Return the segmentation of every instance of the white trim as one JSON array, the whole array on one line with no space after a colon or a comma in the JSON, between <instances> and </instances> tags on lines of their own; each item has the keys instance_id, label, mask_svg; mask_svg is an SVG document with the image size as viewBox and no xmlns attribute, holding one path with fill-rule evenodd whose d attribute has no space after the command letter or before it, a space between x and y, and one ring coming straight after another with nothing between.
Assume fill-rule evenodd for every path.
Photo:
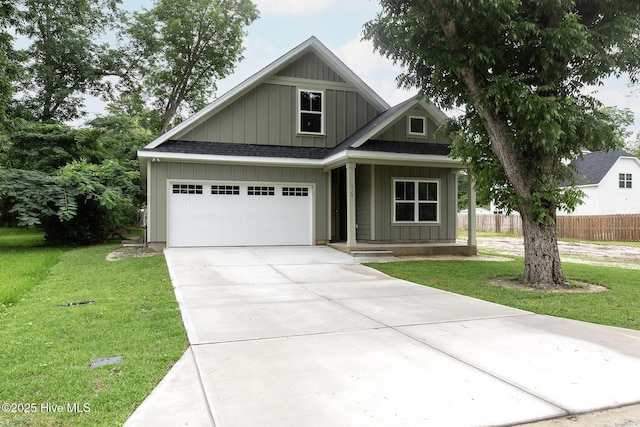
<instances>
[{"instance_id":1,"label":"white trim","mask_svg":"<svg viewBox=\"0 0 640 427\"><path fill-rule=\"evenodd\" d=\"M427 124L427 118L424 116L407 115L407 135L412 136L419 136L423 137L426 136ZM420 119L422 122L422 132L413 132L411 129L411 123L413 119Z\"/></svg>"},{"instance_id":2,"label":"white trim","mask_svg":"<svg viewBox=\"0 0 640 427\"><path fill-rule=\"evenodd\" d=\"M443 124L448 118L441 110L434 105L423 101L413 97L406 101L404 105L384 120L378 123L371 129L367 132L359 137L357 141L351 144L351 148L358 148L366 142L382 131L388 126L392 124L417 105L421 106L429 115L437 125ZM426 130L427 123L426 121L427 117L425 117L425 132ZM417 118L422 116L413 116ZM413 102L408 101L413 100Z\"/></svg>"},{"instance_id":3,"label":"white trim","mask_svg":"<svg viewBox=\"0 0 640 427\"><path fill-rule=\"evenodd\" d=\"M166 161L179 162L212 163L245 164L275 166L292 166L323 167L323 160L270 157L244 156L209 155L205 154L169 153L164 153L143 151L139 151L137 155L141 158L149 158L156 162Z\"/></svg>"},{"instance_id":4,"label":"white trim","mask_svg":"<svg viewBox=\"0 0 640 427\"><path fill-rule=\"evenodd\" d=\"M392 180L391 192L392 204L392 225L441 225L441 178L416 178L394 177ZM396 186L396 182L411 182L415 183L414 194L415 197L413 201L405 201L414 203L414 221L398 221L396 218L396 203L398 203L395 197ZM436 207L436 221L419 221L419 210L420 200L418 199L419 191L419 183L437 183L437 199L435 203ZM421 201L424 203L434 203L430 201Z\"/></svg>"},{"instance_id":5,"label":"white trim","mask_svg":"<svg viewBox=\"0 0 640 427\"><path fill-rule=\"evenodd\" d=\"M142 159L149 159L153 162L160 162L164 161L181 162L242 164L263 165L268 166L315 167L329 169L339 166L349 161L357 161L362 163L381 162L421 165L425 166L452 167L460 167L460 161L441 155L422 155L402 153L394 153L358 150L346 150L324 159L308 159L272 157L236 156L199 154L154 152L148 151L138 151L138 157Z\"/></svg>"},{"instance_id":6,"label":"white trim","mask_svg":"<svg viewBox=\"0 0 640 427\"><path fill-rule=\"evenodd\" d=\"M325 103L325 90L316 89L298 88L297 93L297 135L321 136L325 136L325 124L326 120ZM301 99L302 92L313 93L319 93L321 97L320 113L311 110L302 110ZM303 131L301 128L302 124L301 117L303 112L320 116L320 132Z\"/></svg>"}]
</instances>

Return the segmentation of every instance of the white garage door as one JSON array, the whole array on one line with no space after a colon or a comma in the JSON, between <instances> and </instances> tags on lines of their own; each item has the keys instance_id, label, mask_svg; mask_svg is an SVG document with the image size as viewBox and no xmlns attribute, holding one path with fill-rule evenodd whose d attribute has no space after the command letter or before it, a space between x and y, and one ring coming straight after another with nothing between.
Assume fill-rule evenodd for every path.
<instances>
[{"instance_id":1,"label":"white garage door","mask_svg":"<svg viewBox=\"0 0 640 427\"><path fill-rule=\"evenodd\" d=\"M252 184L231 182L220 184L181 183L170 184L169 230L169 246L175 247L198 246L241 246L264 245L312 245L312 187L298 184Z\"/></svg>"}]
</instances>

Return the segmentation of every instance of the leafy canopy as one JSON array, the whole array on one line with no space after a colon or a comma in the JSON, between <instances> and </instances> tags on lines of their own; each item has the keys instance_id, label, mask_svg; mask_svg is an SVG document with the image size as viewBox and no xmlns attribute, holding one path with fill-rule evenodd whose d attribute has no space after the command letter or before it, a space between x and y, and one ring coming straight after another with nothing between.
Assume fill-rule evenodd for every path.
<instances>
[{"instance_id":1,"label":"leafy canopy","mask_svg":"<svg viewBox=\"0 0 640 427\"><path fill-rule=\"evenodd\" d=\"M142 13L134 13L132 21L126 26L125 35L130 38L129 54L130 80L120 102L131 103L138 112L148 102L153 106L161 133L166 131L185 104L191 112L202 109L210 100L216 88L215 81L228 75L233 69L236 62L242 59L244 28L258 18L258 12L251 0L156 0L153 8Z\"/></svg>"},{"instance_id":2,"label":"leafy canopy","mask_svg":"<svg viewBox=\"0 0 640 427\"><path fill-rule=\"evenodd\" d=\"M528 213L538 221L552 220L556 208L572 209L579 200L579 191L557 187L574 176L565 164L569 160L579 156L583 147L593 150L609 149L622 143L621 125L629 124L630 116L605 109L594 97L584 94L586 86L600 84L606 77L628 73L635 80L638 75L640 20L640 3L636 0L487 0L468 2L456 0L381 0L382 10L376 19L365 25L365 38L372 40L376 49L402 65L406 71L397 79L403 87L419 87L423 96L430 98L444 108L466 106L466 114L451 122L447 130L455 137L453 154L471 165L480 190L495 198L502 207Z\"/></svg>"},{"instance_id":3,"label":"leafy canopy","mask_svg":"<svg viewBox=\"0 0 640 427\"><path fill-rule=\"evenodd\" d=\"M111 87L106 77L119 73L120 54L106 44L98 41L118 18L117 4L120 0L20 0L19 17L15 30L29 41L29 46L25 49L24 74L19 86L21 92L20 101L21 110L26 118L43 122L62 122L83 117L83 95L103 96Z\"/></svg>"}]
</instances>

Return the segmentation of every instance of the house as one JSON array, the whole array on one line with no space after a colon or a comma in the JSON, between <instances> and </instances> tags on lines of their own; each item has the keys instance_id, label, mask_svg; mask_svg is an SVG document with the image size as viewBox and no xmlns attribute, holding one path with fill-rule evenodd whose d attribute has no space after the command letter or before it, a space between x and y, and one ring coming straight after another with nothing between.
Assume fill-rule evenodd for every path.
<instances>
[{"instance_id":1,"label":"house","mask_svg":"<svg viewBox=\"0 0 640 427\"><path fill-rule=\"evenodd\" d=\"M640 160L628 152L621 150L613 150L611 151L587 152L583 153L583 159L575 159L572 163L576 169L577 187L584 192L583 203L576 208L570 215L602 215L625 214L640 214ZM558 214L567 214L565 211Z\"/></svg>"},{"instance_id":2,"label":"house","mask_svg":"<svg viewBox=\"0 0 640 427\"><path fill-rule=\"evenodd\" d=\"M446 116L433 105L413 98L392 108L314 36L222 96L202 110L150 143L138 152L143 180L147 191L147 240L152 243L163 243L170 247L199 246L308 245L342 242L342 250L353 251L361 245L422 243L423 251L470 253L475 251L473 236L465 246L456 245L457 172L462 169L460 162L449 157L449 141L434 132Z\"/></svg>"}]
</instances>

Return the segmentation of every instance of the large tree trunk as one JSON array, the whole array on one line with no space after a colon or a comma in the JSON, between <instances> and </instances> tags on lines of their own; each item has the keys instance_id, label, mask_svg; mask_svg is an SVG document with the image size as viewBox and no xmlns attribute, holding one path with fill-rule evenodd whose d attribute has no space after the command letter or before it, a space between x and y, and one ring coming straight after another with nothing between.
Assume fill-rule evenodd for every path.
<instances>
[{"instance_id":1,"label":"large tree trunk","mask_svg":"<svg viewBox=\"0 0 640 427\"><path fill-rule=\"evenodd\" d=\"M541 223L537 222L525 212L521 212L524 240L525 257L524 270L522 281L530 286L542 289L547 289L567 286L566 280L562 268L558 248L557 235L557 231L555 222L545 221ZM555 219L555 212L552 217Z\"/></svg>"},{"instance_id":2,"label":"large tree trunk","mask_svg":"<svg viewBox=\"0 0 640 427\"><path fill-rule=\"evenodd\" d=\"M509 122L494 109L488 108L481 102L482 86L471 67L459 70L461 79L473 99L473 103L483 123L491 142L491 149L498 159L511 185L522 201L519 210L522 216L525 252L525 267L522 279L526 284L543 289L567 286L562 269L558 250L555 217L555 206L549 208L548 218L540 222L528 212L527 206L531 203L539 189L533 185L524 165L524 155L509 143ZM442 0L430 0L431 5L438 16L443 33L454 49L459 47L459 36L455 23L442 5ZM546 163L553 164L554 159L550 157L539 161Z\"/></svg>"}]
</instances>

